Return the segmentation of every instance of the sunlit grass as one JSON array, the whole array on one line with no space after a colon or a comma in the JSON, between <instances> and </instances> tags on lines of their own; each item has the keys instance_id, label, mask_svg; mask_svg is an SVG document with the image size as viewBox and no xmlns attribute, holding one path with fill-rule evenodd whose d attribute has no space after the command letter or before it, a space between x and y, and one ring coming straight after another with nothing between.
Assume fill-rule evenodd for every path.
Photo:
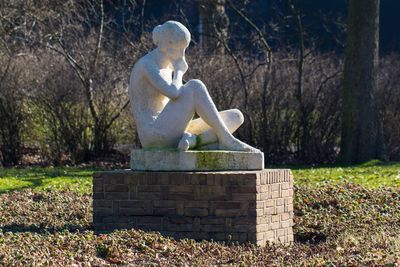
<instances>
[{"instance_id":1,"label":"sunlit grass","mask_svg":"<svg viewBox=\"0 0 400 267\"><path fill-rule=\"evenodd\" d=\"M396 187L400 187L400 163L382 163L378 161L372 161L367 163L355 166L347 167L318 167L294 168L292 169L296 184L301 185L317 186L326 183L331 183L346 182L358 184L370 188L376 188L381 186Z\"/></svg>"},{"instance_id":2,"label":"sunlit grass","mask_svg":"<svg viewBox=\"0 0 400 267\"><path fill-rule=\"evenodd\" d=\"M92 175L96 170L92 168L64 167L31 167L29 168L0 168L0 193L15 190L19 190L29 188L36 190L68 190L84 194L90 194L92 191ZM394 187L400 187L400 163L382 163L378 161L372 161L365 164L348 167L301 167L291 166L295 180L295 184L303 186L318 186L328 183L339 183L346 182L358 184L370 188L376 188L381 186Z\"/></svg>"},{"instance_id":3,"label":"sunlit grass","mask_svg":"<svg viewBox=\"0 0 400 267\"><path fill-rule=\"evenodd\" d=\"M20 168L0 169L0 193L12 190L19 190L27 188L31 188L35 190L68 190L84 194L90 193L92 189L92 175L94 171L93 169L66 167L59 167L55 168L51 167L34 167L30 168Z\"/></svg>"}]
</instances>

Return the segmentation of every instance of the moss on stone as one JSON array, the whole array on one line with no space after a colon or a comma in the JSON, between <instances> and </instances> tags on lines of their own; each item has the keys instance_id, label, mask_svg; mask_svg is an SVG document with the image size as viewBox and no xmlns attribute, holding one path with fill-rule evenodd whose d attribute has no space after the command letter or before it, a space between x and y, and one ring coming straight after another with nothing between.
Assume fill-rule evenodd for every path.
<instances>
[{"instance_id":1,"label":"moss on stone","mask_svg":"<svg viewBox=\"0 0 400 267\"><path fill-rule=\"evenodd\" d=\"M217 153L210 151L198 151L197 153L196 168L207 169L211 170L213 169L217 169L221 167L220 164L219 158Z\"/></svg>"}]
</instances>

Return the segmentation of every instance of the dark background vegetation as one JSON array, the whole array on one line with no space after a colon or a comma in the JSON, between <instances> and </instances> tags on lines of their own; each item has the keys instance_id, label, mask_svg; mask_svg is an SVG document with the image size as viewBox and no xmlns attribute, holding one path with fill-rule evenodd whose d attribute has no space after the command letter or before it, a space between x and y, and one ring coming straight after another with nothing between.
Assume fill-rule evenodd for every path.
<instances>
[{"instance_id":1,"label":"dark background vegetation","mask_svg":"<svg viewBox=\"0 0 400 267\"><path fill-rule=\"evenodd\" d=\"M192 33L193 41L187 52L189 70L184 79L199 78L205 82L219 109L238 108L244 112L246 121L237 134L239 138L263 150L267 163L328 163L337 161L340 145L341 101L347 8L347 1L292 1L288 0L260 1L203 1L199 0L175 1L148 0L90 1L13 0L0 2L0 159L4 166L29 163L56 164L85 162L113 154L130 144L139 145L127 98L128 79L133 63L153 47L150 34L153 27L170 19L181 21ZM395 12L400 3L394 0L384 0L381 5L381 52L378 90L374 93L379 105L379 111L383 119L385 143L389 160L399 160L400 150L400 97L398 93L400 88L400 37L395 26L399 18ZM272 61L268 63L272 51Z\"/></svg>"}]
</instances>

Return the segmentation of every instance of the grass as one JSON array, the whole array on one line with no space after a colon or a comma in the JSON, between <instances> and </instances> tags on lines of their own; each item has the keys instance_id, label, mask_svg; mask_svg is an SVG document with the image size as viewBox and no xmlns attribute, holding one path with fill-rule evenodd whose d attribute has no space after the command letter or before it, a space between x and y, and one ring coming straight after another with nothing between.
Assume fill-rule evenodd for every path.
<instances>
[{"instance_id":1,"label":"grass","mask_svg":"<svg viewBox=\"0 0 400 267\"><path fill-rule=\"evenodd\" d=\"M101 169L69 167L33 167L31 168L20 168L0 169L0 193L11 191L24 189L45 190L67 190L84 194L88 194L92 192L92 176L93 172ZM400 163L391 163L385 164L378 161L372 161L361 165L349 167L292 167L296 185L314 187L329 183L335 184L344 182L358 184L370 188L377 188L381 186L390 187L400 187Z\"/></svg>"},{"instance_id":2,"label":"grass","mask_svg":"<svg viewBox=\"0 0 400 267\"><path fill-rule=\"evenodd\" d=\"M400 163L383 163L379 161L371 161L371 162L349 167L303 167L299 168L297 167L291 168L297 185L314 187L329 183L337 184L340 183L351 183L361 185L370 188L377 188L381 186L390 187L400 187Z\"/></svg>"},{"instance_id":3,"label":"grass","mask_svg":"<svg viewBox=\"0 0 400 267\"><path fill-rule=\"evenodd\" d=\"M92 189L92 175L95 170L87 168L65 167L59 167L55 168L51 167L33 167L31 168L18 168L0 169L0 193L17 190L28 189L28 188L36 190L67 190L84 194L90 193Z\"/></svg>"}]
</instances>

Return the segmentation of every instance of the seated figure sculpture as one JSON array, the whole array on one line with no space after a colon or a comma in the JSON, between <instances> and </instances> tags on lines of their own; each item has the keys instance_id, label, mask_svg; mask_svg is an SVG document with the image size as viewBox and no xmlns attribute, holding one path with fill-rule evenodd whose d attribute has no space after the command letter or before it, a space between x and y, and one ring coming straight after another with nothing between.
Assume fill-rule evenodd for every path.
<instances>
[{"instance_id":1,"label":"seated figure sculpture","mask_svg":"<svg viewBox=\"0 0 400 267\"><path fill-rule=\"evenodd\" d=\"M163 24L155 27L152 33L153 42L157 47L139 60L133 68L130 79L129 95L140 141L144 149L178 149L183 152L192 149L213 149L237 151L261 152L235 138L232 134L243 122L243 115L239 110L233 109L219 112L212 100L205 85L199 80L195 79L183 84L183 76L188 69L188 65L185 59L185 50L189 45L191 36L187 28L179 22L173 21L168 21ZM200 118L192 119L196 113Z\"/></svg>"}]
</instances>

